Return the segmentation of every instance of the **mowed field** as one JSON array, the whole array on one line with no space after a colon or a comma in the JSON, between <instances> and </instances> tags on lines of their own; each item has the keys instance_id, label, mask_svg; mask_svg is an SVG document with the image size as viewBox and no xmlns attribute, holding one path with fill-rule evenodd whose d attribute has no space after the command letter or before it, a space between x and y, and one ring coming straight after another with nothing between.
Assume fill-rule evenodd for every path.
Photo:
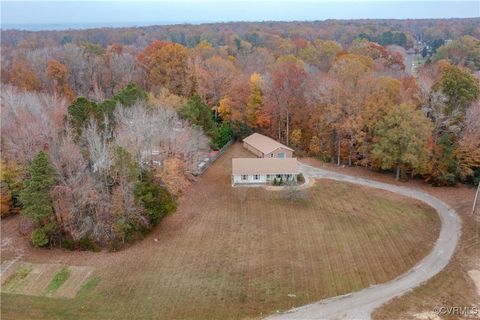
<instances>
[{"instance_id":1,"label":"mowed field","mask_svg":"<svg viewBox=\"0 0 480 320\"><path fill-rule=\"evenodd\" d=\"M440 223L433 209L419 202L385 192L322 179L313 187L293 196L289 193L267 191L261 188L231 188L230 183L231 157L253 157L239 144L235 144L188 190L187 194L180 202L178 211L163 221L147 238L118 253L69 252L62 250L34 250L15 234L18 217L2 221L2 239L9 236L13 242L12 251L2 250L2 258L13 256L13 249L23 248L25 261L95 267L95 272L74 299L40 297L2 293L1 319L244 319L255 318L324 298L343 294L392 279L406 271L429 252L438 235Z\"/></svg>"}]
</instances>

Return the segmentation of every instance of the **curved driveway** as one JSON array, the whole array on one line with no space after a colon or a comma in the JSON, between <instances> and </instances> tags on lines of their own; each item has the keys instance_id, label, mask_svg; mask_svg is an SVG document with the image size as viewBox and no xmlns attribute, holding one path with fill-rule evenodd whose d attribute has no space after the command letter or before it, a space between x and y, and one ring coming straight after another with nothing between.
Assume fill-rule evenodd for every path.
<instances>
[{"instance_id":1,"label":"curved driveway","mask_svg":"<svg viewBox=\"0 0 480 320\"><path fill-rule=\"evenodd\" d=\"M289 310L284 313L272 315L266 319L293 319L297 320L304 319L370 319L372 311L391 299L401 295L420 285L441 271L448 263L454 252L460 236L460 221L456 211L440 200L420 190L403 187L375 181L342 174L317 168L304 164L300 164L303 175L313 178L321 178L347 182L388 191L419 200L433 207L438 213L441 220L441 229L440 234L433 249L427 256L411 269L397 278L385 283L371 286L363 290L348 294L322 300L300 307Z\"/></svg>"}]
</instances>

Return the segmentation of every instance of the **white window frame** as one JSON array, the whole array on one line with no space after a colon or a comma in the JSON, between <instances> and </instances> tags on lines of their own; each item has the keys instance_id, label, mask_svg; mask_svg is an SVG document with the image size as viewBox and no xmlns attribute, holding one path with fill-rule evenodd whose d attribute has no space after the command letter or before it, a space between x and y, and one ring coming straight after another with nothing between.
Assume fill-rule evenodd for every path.
<instances>
[{"instance_id":1,"label":"white window frame","mask_svg":"<svg viewBox=\"0 0 480 320\"><path fill-rule=\"evenodd\" d=\"M248 179L248 175L241 175L241 180L243 181L247 181Z\"/></svg>"},{"instance_id":2,"label":"white window frame","mask_svg":"<svg viewBox=\"0 0 480 320\"><path fill-rule=\"evenodd\" d=\"M260 180L260 175L259 174L255 174L254 176L253 174L253 179L256 180Z\"/></svg>"}]
</instances>

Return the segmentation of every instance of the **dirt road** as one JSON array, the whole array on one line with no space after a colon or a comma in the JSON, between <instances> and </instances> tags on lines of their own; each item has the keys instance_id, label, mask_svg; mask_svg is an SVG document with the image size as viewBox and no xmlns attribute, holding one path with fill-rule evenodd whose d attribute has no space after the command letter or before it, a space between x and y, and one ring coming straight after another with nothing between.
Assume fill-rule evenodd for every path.
<instances>
[{"instance_id":1,"label":"dirt road","mask_svg":"<svg viewBox=\"0 0 480 320\"><path fill-rule=\"evenodd\" d=\"M301 164L301 170L303 174L312 178L342 181L393 192L425 202L437 211L441 220L441 229L439 237L432 251L412 269L392 281L371 287L352 293L323 300L268 317L269 320L293 319L297 320L304 319L371 319L372 311L391 299L404 294L410 290L420 285L441 271L450 261L460 237L460 220L456 212L442 201L418 189L408 188L342 174L313 167L305 164Z\"/></svg>"}]
</instances>

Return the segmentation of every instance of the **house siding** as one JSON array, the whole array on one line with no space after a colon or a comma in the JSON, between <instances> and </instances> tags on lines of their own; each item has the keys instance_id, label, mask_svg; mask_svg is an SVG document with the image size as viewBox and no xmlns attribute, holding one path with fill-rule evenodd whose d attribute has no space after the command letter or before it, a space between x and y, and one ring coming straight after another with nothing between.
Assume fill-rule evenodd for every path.
<instances>
[{"instance_id":1,"label":"house siding","mask_svg":"<svg viewBox=\"0 0 480 320\"><path fill-rule=\"evenodd\" d=\"M279 154L284 152L285 158L292 158L293 154L294 153L290 150L281 147L266 155L265 157L268 157L279 158Z\"/></svg>"},{"instance_id":2,"label":"house siding","mask_svg":"<svg viewBox=\"0 0 480 320\"><path fill-rule=\"evenodd\" d=\"M246 174L247 178L246 180L242 179L242 175L232 175L232 185L236 185L257 184L266 184L272 182L276 177L278 181L281 177L283 181L297 181L297 174L268 174L270 175L264 174L259 174L259 179L254 179L254 175L249 174L251 175L247 175Z\"/></svg>"}]
</instances>

